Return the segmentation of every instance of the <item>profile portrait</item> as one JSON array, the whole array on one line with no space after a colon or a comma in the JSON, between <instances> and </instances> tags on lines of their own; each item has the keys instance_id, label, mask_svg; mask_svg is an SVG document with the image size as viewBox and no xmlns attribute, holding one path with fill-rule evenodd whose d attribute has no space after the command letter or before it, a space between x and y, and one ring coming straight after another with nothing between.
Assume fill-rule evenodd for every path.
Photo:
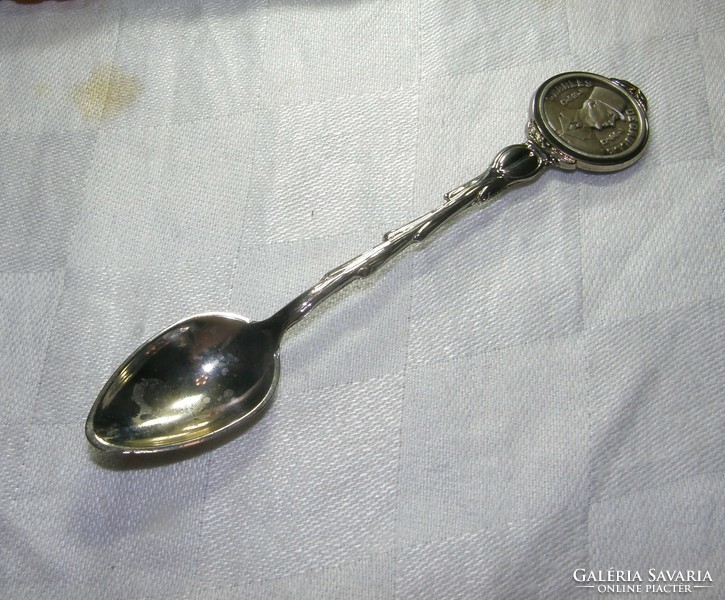
<instances>
[{"instance_id":1,"label":"profile portrait","mask_svg":"<svg viewBox=\"0 0 725 600\"><path fill-rule=\"evenodd\" d=\"M584 141L590 139L593 135L594 130L598 131L615 126L616 122L625 118L626 99L614 91L599 87L593 87L590 93L586 95L578 108L571 106L561 107L558 117L557 133L562 136Z\"/></svg>"}]
</instances>

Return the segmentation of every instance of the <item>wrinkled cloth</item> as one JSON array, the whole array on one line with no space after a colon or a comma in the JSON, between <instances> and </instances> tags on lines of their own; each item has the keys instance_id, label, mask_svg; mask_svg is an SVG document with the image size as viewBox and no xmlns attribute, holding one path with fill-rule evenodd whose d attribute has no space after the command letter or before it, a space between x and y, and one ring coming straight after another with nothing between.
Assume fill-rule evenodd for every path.
<instances>
[{"instance_id":1,"label":"wrinkled cloth","mask_svg":"<svg viewBox=\"0 0 725 600\"><path fill-rule=\"evenodd\" d=\"M717 0L662 2L418 0L70 1L23 4L0 2L0 382L0 587L3 598L225 599L230 598L589 598L600 593L575 572L637 571L647 585L650 570L706 570L712 580L690 594L700 600L725 596L725 484L723 218L723 85L725 5ZM337 294L284 336L281 378L274 402L261 421L223 445L176 459L111 460L89 447L83 423L98 392L119 363L144 340L174 321L198 312L229 311L257 319L270 315L337 265L376 244L383 233L442 203L442 194L484 171L500 148L523 140L531 94L550 76L570 70L591 71L637 83L650 100L651 138L644 158L628 170L606 176L549 169L536 183L509 191L489 207L475 207L380 271Z\"/></svg>"}]
</instances>

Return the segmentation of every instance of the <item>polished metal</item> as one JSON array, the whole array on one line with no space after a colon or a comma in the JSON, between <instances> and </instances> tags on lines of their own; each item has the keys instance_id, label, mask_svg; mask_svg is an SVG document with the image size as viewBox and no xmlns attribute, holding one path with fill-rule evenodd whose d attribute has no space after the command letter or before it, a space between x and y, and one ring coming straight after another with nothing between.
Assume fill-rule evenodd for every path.
<instances>
[{"instance_id":1,"label":"polished metal","mask_svg":"<svg viewBox=\"0 0 725 600\"><path fill-rule=\"evenodd\" d=\"M487 172L446 194L442 206L385 235L381 243L331 271L317 283L267 319L255 323L234 314L212 313L193 316L171 326L137 349L110 378L95 401L86 422L86 435L93 445L103 450L130 454L159 452L191 446L221 436L258 416L271 399L279 377L279 346L285 331L333 293L355 280L369 275L408 246L422 240L457 213L473 204L488 202L499 193L515 185L529 182L539 177L548 165L606 172L627 167L640 157L647 139L646 101L640 90L626 82L587 73L566 73L545 81L533 98L527 142L506 147L496 156Z\"/></svg>"},{"instance_id":2,"label":"polished metal","mask_svg":"<svg viewBox=\"0 0 725 600\"><path fill-rule=\"evenodd\" d=\"M279 331L267 321L253 322L233 314L209 313L188 318L173 325L136 350L111 377L101 392L87 420L86 433L91 443L104 450L138 453L187 446L199 440L214 437L238 423L250 419L264 408L276 385L279 372Z\"/></svg>"},{"instance_id":3,"label":"polished metal","mask_svg":"<svg viewBox=\"0 0 725 600\"><path fill-rule=\"evenodd\" d=\"M637 87L628 82L583 72L572 72L555 76L546 81L537 91L532 101L530 115L529 136L554 157L562 168L607 172L619 170L633 164L643 153L648 138L647 103L645 96Z\"/></svg>"}]
</instances>

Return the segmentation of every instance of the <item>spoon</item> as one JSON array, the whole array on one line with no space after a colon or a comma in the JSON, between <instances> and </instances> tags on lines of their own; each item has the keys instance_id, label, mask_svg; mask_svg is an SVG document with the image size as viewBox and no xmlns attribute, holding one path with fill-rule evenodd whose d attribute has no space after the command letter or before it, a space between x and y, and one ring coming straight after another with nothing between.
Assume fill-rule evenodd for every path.
<instances>
[{"instance_id":1,"label":"spoon","mask_svg":"<svg viewBox=\"0 0 725 600\"><path fill-rule=\"evenodd\" d=\"M320 303L353 280L367 276L412 243L419 242L460 211L473 204L487 202L507 188L536 179L547 166L602 172L616 171L632 164L642 155L648 137L647 102L641 91L628 82L583 72L569 72L550 78L536 91L531 106L527 142L506 147L496 156L487 172L446 194L442 206L387 234L378 245L327 273L319 282L265 320L255 322L231 313L210 313L193 316L172 325L134 351L107 381L97 398L86 421L86 435L93 445L105 451L130 454L153 453L191 446L215 438L246 423L261 413L272 397L280 372L279 345L285 332Z\"/></svg>"}]
</instances>

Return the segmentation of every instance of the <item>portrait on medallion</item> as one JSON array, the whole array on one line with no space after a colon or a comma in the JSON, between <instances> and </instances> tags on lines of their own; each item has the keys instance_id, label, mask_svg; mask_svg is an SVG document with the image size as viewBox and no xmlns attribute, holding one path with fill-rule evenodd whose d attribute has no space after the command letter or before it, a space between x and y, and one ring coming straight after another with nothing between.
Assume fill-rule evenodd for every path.
<instances>
[{"instance_id":1,"label":"portrait on medallion","mask_svg":"<svg viewBox=\"0 0 725 600\"><path fill-rule=\"evenodd\" d=\"M561 108L558 116L557 133L563 137L573 138L582 141L590 140L594 130L600 131L607 128L614 127L618 121L625 120L626 99L615 91L601 87L593 86L589 94L578 108L567 106Z\"/></svg>"}]
</instances>

